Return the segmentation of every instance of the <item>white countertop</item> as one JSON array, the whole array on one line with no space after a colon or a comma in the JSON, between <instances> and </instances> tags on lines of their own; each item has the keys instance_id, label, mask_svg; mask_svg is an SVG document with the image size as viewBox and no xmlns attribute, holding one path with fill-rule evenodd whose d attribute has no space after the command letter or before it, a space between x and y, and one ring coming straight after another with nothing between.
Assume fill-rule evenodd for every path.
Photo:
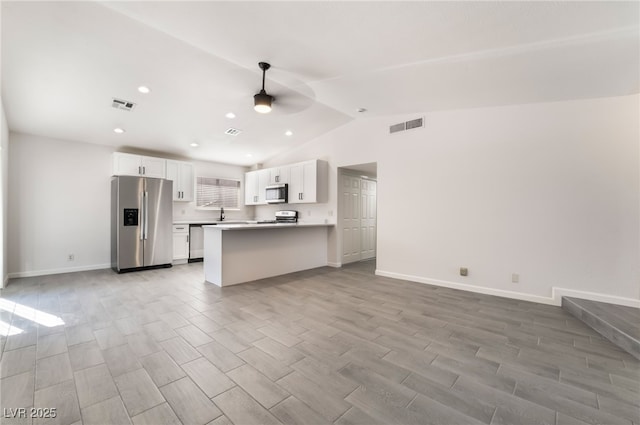
<instances>
[{"instance_id":1,"label":"white countertop","mask_svg":"<svg viewBox=\"0 0 640 425\"><path fill-rule=\"evenodd\" d=\"M258 229L281 228L285 227L289 228L294 227L318 227L323 226L327 227L336 225L333 223L317 223L309 222L287 223L271 223L259 224L243 222L244 223L234 223L203 226L204 227L216 230L253 230Z\"/></svg>"},{"instance_id":2,"label":"white countertop","mask_svg":"<svg viewBox=\"0 0 640 425\"><path fill-rule=\"evenodd\" d=\"M197 224L208 225L221 223L238 224L246 223L249 220L227 220L221 221L213 219L207 220L198 219L196 220L173 220L173 224L179 225L183 224L187 225L188 224Z\"/></svg>"}]
</instances>

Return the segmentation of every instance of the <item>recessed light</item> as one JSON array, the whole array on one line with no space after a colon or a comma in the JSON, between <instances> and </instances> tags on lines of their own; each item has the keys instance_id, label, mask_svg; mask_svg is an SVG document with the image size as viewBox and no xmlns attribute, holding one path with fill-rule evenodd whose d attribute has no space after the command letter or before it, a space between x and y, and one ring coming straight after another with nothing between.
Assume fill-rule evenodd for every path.
<instances>
[{"instance_id":1,"label":"recessed light","mask_svg":"<svg viewBox=\"0 0 640 425\"><path fill-rule=\"evenodd\" d=\"M145 94L146 94L150 93L151 89L145 86L139 86L138 89L139 92Z\"/></svg>"},{"instance_id":2,"label":"recessed light","mask_svg":"<svg viewBox=\"0 0 640 425\"><path fill-rule=\"evenodd\" d=\"M200 144L193 142L195 143L190 143L190 146L193 147L198 147L199 145Z\"/></svg>"},{"instance_id":3,"label":"recessed light","mask_svg":"<svg viewBox=\"0 0 640 425\"><path fill-rule=\"evenodd\" d=\"M226 118L230 119L234 119L236 116L233 112L229 112L226 115L225 114Z\"/></svg>"},{"instance_id":4,"label":"recessed light","mask_svg":"<svg viewBox=\"0 0 640 425\"><path fill-rule=\"evenodd\" d=\"M125 130L121 128L115 128L113 131L118 134L120 134L125 133Z\"/></svg>"},{"instance_id":5,"label":"recessed light","mask_svg":"<svg viewBox=\"0 0 640 425\"><path fill-rule=\"evenodd\" d=\"M290 130L287 130L285 133L286 136L292 136L293 134L294 133Z\"/></svg>"},{"instance_id":6,"label":"recessed light","mask_svg":"<svg viewBox=\"0 0 640 425\"><path fill-rule=\"evenodd\" d=\"M252 157L253 155L249 153L245 155L247 156L245 157Z\"/></svg>"},{"instance_id":7,"label":"recessed light","mask_svg":"<svg viewBox=\"0 0 640 425\"><path fill-rule=\"evenodd\" d=\"M367 109L365 108L359 108L355 110L359 113L363 113L367 111Z\"/></svg>"}]
</instances>

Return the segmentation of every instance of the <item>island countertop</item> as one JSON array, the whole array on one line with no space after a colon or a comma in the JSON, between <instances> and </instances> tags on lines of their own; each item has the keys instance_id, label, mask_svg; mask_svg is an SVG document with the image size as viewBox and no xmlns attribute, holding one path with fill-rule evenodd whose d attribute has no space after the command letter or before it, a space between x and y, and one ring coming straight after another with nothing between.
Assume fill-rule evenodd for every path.
<instances>
[{"instance_id":1,"label":"island countertop","mask_svg":"<svg viewBox=\"0 0 640 425\"><path fill-rule=\"evenodd\" d=\"M243 220L239 219L229 220L220 221L219 219L195 219L191 220L174 220L172 224L179 225L191 225L189 224L198 225L215 225L219 223L227 224L235 224L246 223L251 220Z\"/></svg>"},{"instance_id":2,"label":"island countertop","mask_svg":"<svg viewBox=\"0 0 640 425\"><path fill-rule=\"evenodd\" d=\"M311 227L331 227L335 225L334 223L319 223L309 222L287 223L268 223L258 224L255 222L247 222L243 223L234 223L210 225L203 225L204 228L209 228L219 230L252 230L261 229L284 228Z\"/></svg>"},{"instance_id":3,"label":"island countertop","mask_svg":"<svg viewBox=\"0 0 640 425\"><path fill-rule=\"evenodd\" d=\"M323 266L327 266L327 243L330 230L335 224L311 222L287 223L270 223L254 224L230 224L204 225L204 264L205 280L218 286L228 286Z\"/></svg>"}]
</instances>

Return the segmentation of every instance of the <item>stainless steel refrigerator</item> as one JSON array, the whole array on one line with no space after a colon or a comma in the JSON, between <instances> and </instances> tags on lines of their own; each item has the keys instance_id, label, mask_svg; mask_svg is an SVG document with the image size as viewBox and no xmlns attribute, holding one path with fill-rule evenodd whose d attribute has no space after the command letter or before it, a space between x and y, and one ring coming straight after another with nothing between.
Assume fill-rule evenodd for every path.
<instances>
[{"instance_id":1,"label":"stainless steel refrigerator","mask_svg":"<svg viewBox=\"0 0 640 425\"><path fill-rule=\"evenodd\" d=\"M112 268L119 273L149 268L170 267L173 255L172 234L172 191L173 182L169 180L153 178L130 176L113 176L111 182L111 207L112 211L111 226L111 240Z\"/></svg>"}]
</instances>

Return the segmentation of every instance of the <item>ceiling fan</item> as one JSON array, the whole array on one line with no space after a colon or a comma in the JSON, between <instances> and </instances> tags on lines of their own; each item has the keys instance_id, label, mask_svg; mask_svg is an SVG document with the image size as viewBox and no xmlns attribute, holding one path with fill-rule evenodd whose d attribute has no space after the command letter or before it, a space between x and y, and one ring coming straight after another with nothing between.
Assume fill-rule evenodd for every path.
<instances>
[{"instance_id":1,"label":"ceiling fan","mask_svg":"<svg viewBox=\"0 0 640 425\"><path fill-rule=\"evenodd\" d=\"M276 104L276 111L287 114L299 112L311 106L315 99L315 95L309 86L298 80L293 82L291 77L282 76L276 89L279 92L276 103L276 97L266 92L265 87L266 71L270 69L271 65L266 62L259 62L258 65L262 72L262 87L260 91L254 95L254 110L260 113L265 114L271 112L274 104Z\"/></svg>"},{"instance_id":2,"label":"ceiling fan","mask_svg":"<svg viewBox=\"0 0 640 425\"><path fill-rule=\"evenodd\" d=\"M254 95L254 108L256 112L263 113L267 113L271 112L272 108L272 102L275 100L274 97L266 93L265 88L265 83L266 71L272 66L268 63L264 62L259 62L259 68L263 71L262 82L262 88L259 93Z\"/></svg>"}]
</instances>

